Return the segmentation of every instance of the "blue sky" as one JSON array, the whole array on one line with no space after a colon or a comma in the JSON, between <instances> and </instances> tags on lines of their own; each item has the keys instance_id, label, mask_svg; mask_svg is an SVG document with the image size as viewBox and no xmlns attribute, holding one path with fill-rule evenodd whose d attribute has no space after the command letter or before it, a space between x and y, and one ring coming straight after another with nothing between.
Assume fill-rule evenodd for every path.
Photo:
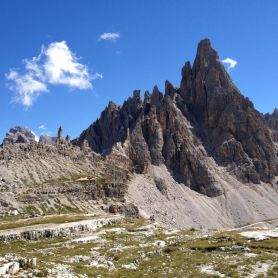
<instances>
[{"instance_id":1,"label":"blue sky","mask_svg":"<svg viewBox=\"0 0 278 278\"><path fill-rule=\"evenodd\" d=\"M36 133L51 133L55 135L60 124L64 127L64 133L76 137L97 118L110 100L120 104L136 89L149 90L156 84L164 92L164 81L168 78L174 85L179 86L181 68L186 60L193 62L196 52L197 43L204 38L209 38L221 59L230 58L237 61L237 65L229 72L242 93L253 101L257 109L262 112L272 112L278 105L278 56L277 52L278 40L278 1L270 1L248 0L244 1L228 0L193 1L177 0L127 1L83 0L79 1L15 0L0 0L0 31L1 35L0 52L0 115L2 119L0 127L0 142L8 130L15 125L27 126ZM37 98L33 98L36 92L30 98L17 95L19 89L25 93L33 89L42 89ZM39 80L40 84L28 83L19 83L27 76ZM65 54L65 61L56 62L57 53ZM34 71L34 66L43 71L42 77L38 77L39 73ZM33 68L26 69L28 62ZM32 88L27 88L31 84Z\"/></svg>"}]
</instances>

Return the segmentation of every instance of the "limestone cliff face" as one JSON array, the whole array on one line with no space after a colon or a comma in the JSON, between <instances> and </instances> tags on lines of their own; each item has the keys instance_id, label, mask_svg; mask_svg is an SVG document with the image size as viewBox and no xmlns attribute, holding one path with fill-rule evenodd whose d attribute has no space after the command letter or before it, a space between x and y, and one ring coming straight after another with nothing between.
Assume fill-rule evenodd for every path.
<instances>
[{"instance_id":1,"label":"limestone cliff face","mask_svg":"<svg viewBox=\"0 0 278 278\"><path fill-rule=\"evenodd\" d=\"M254 109L253 103L243 96L236 87L222 65L216 52L211 46L210 41L206 39L199 43L196 58L192 68L188 61L183 68L180 88L175 88L169 81L165 81L165 94L161 93L155 85L152 94L146 92L142 100L138 89L121 107L110 102L108 106L102 113L99 119L83 132L77 140L77 144L81 144L86 139L93 150L104 155L108 155L117 142L121 143L125 154L130 160L134 170L138 173L146 172L150 164L157 165L165 164L177 181L182 182L190 188L208 196L217 196L223 193L221 186L214 179L214 171L208 161L212 156L218 165L225 166L227 170L234 174L239 181L256 183L269 182L278 174L278 160L270 132L262 115Z\"/></svg>"}]
</instances>

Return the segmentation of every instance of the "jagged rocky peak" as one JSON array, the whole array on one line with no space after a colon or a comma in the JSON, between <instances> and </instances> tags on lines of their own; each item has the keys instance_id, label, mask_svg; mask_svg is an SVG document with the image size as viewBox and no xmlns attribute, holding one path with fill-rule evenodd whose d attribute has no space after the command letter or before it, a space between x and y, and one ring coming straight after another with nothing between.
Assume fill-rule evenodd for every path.
<instances>
[{"instance_id":1,"label":"jagged rocky peak","mask_svg":"<svg viewBox=\"0 0 278 278\"><path fill-rule=\"evenodd\" d=\"M176 90L173 85L172 85L170 81L166 80L165 83L165 93L166 97L168 94L169 96L173 97Z\"/></svg>"},{"instance_id":2,"label":"jagged rocky peak","mask_svg":"<svg viewBox=\"0 0 278 278\"><path fill-rule=\"evenodd\" d=\"M205 39L201 41L200 41L198 45L197 52L193 67L196 71L197 72L200 70L204 70L204 68L207 68L218 67L220 63L219 62L219 58L217 53L212 47L209 39Z\"/></svg>"},{"instance_id":3,"label":"jagged rocky peak","mask_svg":"<svg viewBox=\"0 0 278 278\"><path fill-rule=\"evenodd\" d=\"M163 93L159 91L159 90L156 84L153 89L153 91L151 97L151 104L157 106L160 104L163 98Z\"/></svg>"},{"instance_id":4,"label":"jagged rocky peak","mask_svg":"<svg viewBox=\"0 0 278 278\"><path fill-rule=\"evenodd\" d=\"M209 40L205 39L199 43L197 54L192 70L190 72L190 64L187 62L182 71L181 92L190 113L198 123L202 131L202 139L208 151L216 160L220 165L229 166L239 179L244 182L249 182L259 183L261 180L267 182L271 181L278 171L277 158L273 150L273 143L268 129L261 114L255 110L251 101L243 96L233 83L231 79L220 61L217 53L211 46Z\"/></svg>"},{"instance_id":5,"label":"jagged rocky peak","mask_svg":"<svg viewBox=\"0 0 278 278\"><path fill-rule=\"evenodd\" d=\"M192 68L190 63L186 62L182 70L182 79L179 88L175 88L169 81L165 81L165 95L161 93L156 85L153 89L152 95L147 91L142 101L139 90L135 90L132 97L128 98L122 106L109 104L99 119L80 135L78 142L86 139L93 150L100 153L106 152L119 142L124 146L123 150L129 158L137 173L144 173L151 164L158 165L165 164L176 180L201 193L211 196L221 195L223 191L214 178L213 166L209 165L208 159L211 155L217 164L223 166L239 180L245 182L259 183L260 181L271 182L275 175L278 175L278 161L269 129L262 115L254 109L253 103L243 96L233 83L221 62L217 53L212 47L209 40L205 39L199 43L195 60Z\"/></svg>"},{"instance_id":6,"label":"jagged rocky peak","mask_svg":"<svg viewBox=\"0 0 278 278\"><path fill-rule=\"evenodd\" d=\"M107 108L106 107L107 112L112 112L116 110L117 111L119 109L118 104L117 106L114 102L110 101L109 102Z\"/></svg>"},{"instance_id":7,"label":"jagged rocky peak","mask_svg":"<svg viewBox=\"0 0 278 278\"><path fill-rule=\"evenodd\" d=\"M17 126L15 127L10 129L8 133L6 133L6 135L3 141L4 146L5 144L24 143L36 143L36 139L34 134L27 128L19 126Z\"/></svg>"}]
</instances>

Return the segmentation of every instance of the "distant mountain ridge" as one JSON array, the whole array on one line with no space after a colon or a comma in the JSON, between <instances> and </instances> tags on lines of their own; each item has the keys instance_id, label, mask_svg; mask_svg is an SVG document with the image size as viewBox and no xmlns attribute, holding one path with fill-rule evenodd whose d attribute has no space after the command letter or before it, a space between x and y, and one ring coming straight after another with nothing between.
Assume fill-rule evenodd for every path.
<instances>
[{"instance_id":1,"label":"distant mountain ridge","mask_svg":"<svg viewBox=\"0 0 278 278\"><path fill-rule=\"evenodd\" d=\"M36 142L35 137L35 135L27 128L19 126L15 126L15 127L10 129L9 132L7 132L3 141L3 144L26 143L34 143Z\"/></svg>"}]
</instances>

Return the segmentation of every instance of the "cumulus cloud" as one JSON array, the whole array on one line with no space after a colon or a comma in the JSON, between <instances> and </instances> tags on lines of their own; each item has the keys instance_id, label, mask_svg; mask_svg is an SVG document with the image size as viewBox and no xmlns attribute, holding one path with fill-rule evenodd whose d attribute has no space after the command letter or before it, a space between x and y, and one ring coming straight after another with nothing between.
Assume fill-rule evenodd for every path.
<instances>
[{"instance_id":1,"label":"cumulus cloud","mask_svg":"<svg viewBox=\"0 0 278 278\"><path fill-rule=\"evenodd\" d=\"M88 70L87 66L79 63L74 53L71 52L65 41L52 43L44 50L44 54L47 59L43 65L45 76L49 83L54 84L62 84L81 89L87 89L92 87L91 80Z\"/></svg>"},{"instance_id":2,"label":"cumulus cloud","mask_svg":"<svg viewBox=\"0 0 278 278\"><path fill-rule=\"evenodd\" d=\"M228 70L235 68L237 64L237 61L232 59L228 57L226 59L222 60L223 65L224 64L227 64L228 68Z\"/></svg>"},{"instance_id":3,"label":"cumulus cloud","mask_svg":"<svg viewBox=\"0 0 278 278\"><path fill-rule=\"evenodd\" d=\"M102 40L111 41L115 41L120 38L120 34L118 33L112 33L109 32L101 34L98 40L100 41Z\"/></svg>"},{"instance_id":4,"label":"cumulus cloud","mask_svg":"<svg viewBox=\"0 0 278 278\"><path fill-rule=\"evenodd\" d=\"M65 41L57 42L50 43L47 47L42 46L41 51L38 56L36 56L30 59L24 59L23 62L24 68L23 73L20 73L14 69L12 69L6 74L6 78L11 82L8 85L11 90L15 92L14 100L21 103L26 106L31 106L36 98L43 92L48 91L48 85L64 85L70 88L80 89L80 90L92 88L92 80L100 78L101 80L103 78L102 74L97 73L92 75L90 74L87 66L80 63L78 58L76 56L70 49Z\"/></svg>"}]
</instances>

